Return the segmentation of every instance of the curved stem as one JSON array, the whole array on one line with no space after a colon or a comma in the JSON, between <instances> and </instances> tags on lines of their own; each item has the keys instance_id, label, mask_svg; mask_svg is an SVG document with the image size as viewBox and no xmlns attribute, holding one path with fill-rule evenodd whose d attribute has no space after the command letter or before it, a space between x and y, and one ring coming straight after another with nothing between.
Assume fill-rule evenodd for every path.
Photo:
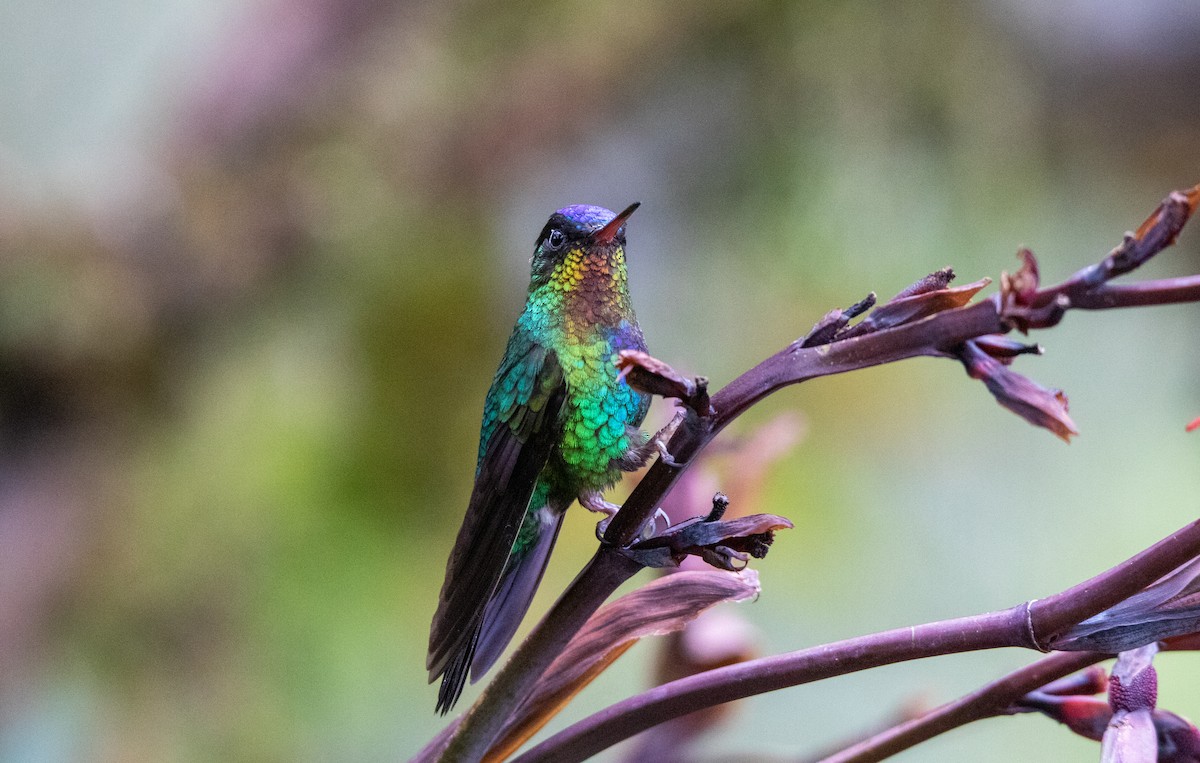
<instances>
[{"instance_id":1,"label":"curved stem","mask_svg":"<svg viewBox=\"0 0 1200 763\"><path fill-rule=\"evenodd\" d=\"M566 729L515 759L519 763L580 761L653 726L700 709L754 695L907 660L999 647L1028 646L1027 613L1023 605L1004 611L898 629L727 666L668 683L616 704Z\"/></svg>"},{"instance_id":2,"label":"curved stem","mask_svg":"<svg viewBox=\"0 0 1200 763\"><path fill-rule=\"evenodd\" d=\"M911 720L893 727L823 759L820 763L869 763L882 760L936 736L972 722L1000 715L1015 701L1050 682L1113 656L1094 652L1063 652L1046 657L978 690Z\"/></svg>"},{"instance_id":3,"label":"curved stem","mask_svg":"<svg viewBox=\"0 0 1200 763\"><path fill-rule=\"evenodd\" d=\"M1006 331L995 298L959 309L943 312L926 320L814 347L804 347L794 344L778 352L742 374L711 397L712 415L703 418L692 413L668 443L668 449L680 466L671 466L657 460L636 487L608 527L604 540L608 545L625 546L632 542L689 462L724 428L753 405L782 388L824 376L839 374L914 357L943 355L945 348L979 336Z\"/></svg>"},{"instance_id":4,"label":"curved stem","mask_svg":"<svg viewBox=\"0 0 1200 763\"><path fill-rule=\"evenodd\" d=\"M682 468L656 461L610 524L604 542L622 547L632 542L691 459L726 426L759 401L785 387L820 377L838 374L920 356L939 356L965 341L990 334L1003 334L1012 329L1002 314L998 296L961 308L943 311L920 321L809 348L792 344L746 371L711 397L712 415L703 419L692 414L667 446ZM1070 303L1064 307L1093 310L1161 305L1200 301L1200 275L1123 285L1098 284L1085 289L1071 281L1047 288L1030 299L1036 302L1070 292Z\"/></svg>"}]
</instances>

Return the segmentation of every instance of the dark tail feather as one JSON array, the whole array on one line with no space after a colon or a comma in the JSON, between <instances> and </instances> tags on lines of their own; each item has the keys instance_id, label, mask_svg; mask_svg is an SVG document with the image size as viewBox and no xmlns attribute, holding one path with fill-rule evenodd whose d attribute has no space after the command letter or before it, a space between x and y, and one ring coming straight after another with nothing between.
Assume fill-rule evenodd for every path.
<instances>
[{"instance_id":1,"label":"dark tail feather","mask_svg":"<svg viewBox=\"0 0 1200 763\"><path fill-rule=\"evenodd\" d=\"M542 525L536 541L523 555L511 557L498 585L489 601L484 614L481 632L473 644L474 657L471 666L472 682L478 680L497 660L514 635L525 615L541 580L561 526L565 512L543 507L535 513Z\"/></svg>"},{"instance_id":2,"label":"dark tail feather","mask_svg":"<svg viewBox=\"0 0 1200 763\"><path fill-rule=\"evenodd\" d=\"M468 670L472 663L479 637L479 630L477 626L475 633L446 664L439 689L436 710L439 714L444 715L451 709L458 700L466 682Z\"/></svg>"}]
</instances>

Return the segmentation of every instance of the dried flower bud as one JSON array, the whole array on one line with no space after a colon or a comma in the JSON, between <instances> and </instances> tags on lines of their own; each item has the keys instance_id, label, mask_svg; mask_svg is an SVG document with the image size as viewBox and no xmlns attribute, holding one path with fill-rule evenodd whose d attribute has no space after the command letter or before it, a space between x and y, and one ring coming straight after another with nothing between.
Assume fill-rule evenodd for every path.
<instances>
[{"instance_id":1,"label":"dried flower bud","mask_svg":"<svg viewBox=\"0 0 1200 763\"><path fill-rule=\"evenodd\" d=\"M1173 191L1139 227L1135 232L1125 234L1122 243L1115 247L1103 261L1087 268L1080 274L1082 283L1092 286L1102 283L1139 267L1159 252L1173 243L1200 201L1200 184L1186 191Z\"/></svg>"},{"instance_id":2,"label":"dried flower bud","mask_svg":"<svg viewBox=\"0 0 1200 763\"><path fill-rule=\"evenodd\" d=\"M964 306L981 290L991 283L991 279L985 278L958 288L944 288L927 291L922 291L904 296L906 292L919 286L919 282L887 303L878 307L866 318L858 324L844 332L839 338L847 338L918 321L940 312Z\"/></svg>"},{"instance_id":3,"label":"dried flower bud","mask_svg":"<svg viewBox=\"0 0 1200 763\"><path fill-rule=\"evenodd\" d=\"M1173 191L1130 237L1136 245L1131 251L1123 252L1124 258L1118 264L1121 273L1135 268L1158 252L1174 243L1179 233L1200 202L1200 184L1185 192ZM1124 249L1124 244L1117 249Z\"/></svg>"},{"instance_id":4,"label":"dried flower bud","mask_svg":"<svg viewBox=\"0 0 1200 763\"><path fill-rule=\"evenodd\" d=\"M745 562L751 557L763 558L773 542L775 530L792 528L793 524L784 517L766 514L760 514L720 521L711 521L706 517L697 517L672 526L662 533L628 547L622 551L646 567L676 567L689 555L698 556L711 565L728 570L740 569L743 565L737 565L734 561Z\"/></svg>"},{"instance_id":5,"label":"dried flower bud","mask_svg":"<svg viewBox=\"0 0 1200 763\"><path fill-rule=\"evenodd\" d=\"M846 315L844 310L836 308L823 315L807 334L798 341L799 347L813 347L830 343L841 330L849 323L850 317Z\"/></svg>"},{"instance_id":6,"label":"dried flower bud","mask_svg":"<svg viewBox=\"0 0 1200 763\"><path fill-rule=\"evenodd\" d=\"M948 266L924 277L904 289L893 297L889 302L893 302L908 297L928 292L947 288L956 276L952 268Z\"/></svg>"},{"instance_id":7,"label":"dried flower bud","mask_svg":"<svg viewBox=\"0 0 1200 763\"><path fill-rule=\"evenodd\" d=\"M830 311L819 320L808 333L798 341L799 347L811 347L827 344L837 339L844 338L840 334L851 320L874 306L876 302L876 294L872 291L864 299L845 309L835 309Z\"/></svg>"},{"instance_id":8,"label":"dried flower bud","mask_svg":"<svg viewBox=\"0 0 1200 763\"><path fill-rule=\"evenodd\" d=\"M1067 696L1059 696L1039 691L1029 693L1014 705L1014 709L1020 711L1037 711L1066 726L1075 734L1096 741L1100 741L1112 717L1112 710L1107 701L1096 697L1075 695Z\"/></svg>"},{"instance_id":9,"label":"dried flower bud","mask_svg":"<svg viewBox=\"0 0 1200 763\"><path fill-rule=\"evenodd\" d=\"M1200 184L1185 191L1173 191L1143 223L1133 235L1138 239L1145 239L1155 227L1164 226L1171 236L1164 247L1174 242L1176 236L1188 218L1200 205Z\"/></svg>"},{"instance_id":10,"label":"dried flower bud","mask_svg":"<svg viewBox=\"0 0 1200 763\"><path fill-rule=\"evenodd\" d=\"M1068 414L1068 401L1063 391L1046 389L1027 378L1007 369L1003 363L984 352L973 341L967 341L959 350L959 357L971 377L982 381L1000 404L1033 424L1047 429L1065 441L1078 433Z\"/></svg>"},{"instance_id":11,"label":"dried flower bud","mask_svg":"<svg viewBox=\"0 0 1200 763\"><path fill-rule=\"evenodd\" d=\"M703 415L708 414L707 378L686 379L668 364L644 352L635 350L623 350L619 352L616 365L619 371L619 378L625 379L630 386L646 393L668 398L677 398Z\"/></svg>"},{"instance_id":12,"label":"dried flower bud","mask_svg":"<svg viewBox=\"0 0 1200 763\"><path fill-rule=\"evenodd\" d=\"M1020 305L1030 305L1040 283L1040 276L1038 264L1035 255L1028 248L1021 248L1016 255L1023 261L1021 266L1015 274L1003 273L1001 277L1001 292L1005 301Z\"/></svg>"}]
</instances>

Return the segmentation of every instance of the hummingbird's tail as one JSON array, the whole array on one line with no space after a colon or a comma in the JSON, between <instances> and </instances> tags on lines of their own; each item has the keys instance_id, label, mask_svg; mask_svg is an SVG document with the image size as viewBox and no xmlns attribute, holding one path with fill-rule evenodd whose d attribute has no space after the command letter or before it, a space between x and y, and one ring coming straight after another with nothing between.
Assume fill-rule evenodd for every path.
<instances>
[{"instance_id":1,"label":"hummingbird's tail","mask_svg":"<svg viewBox=\"0 0 1200 763\"><path fill-rule=\"evenodd\" d=\"M526 516L526 523L537 522L535 541L527 548L519 551L515 549L506 566L502 576L486 607L480 632L473 649L474 655L471 664L472 682L477 681L495 663L511 640L528 609L542 578L566 512L548 506L544 506ZM526 537L527 528L523 528L520 537Z\"/></svg>"},{"instance_id":2,"label":"hummingbird's tail","mask_svg":"<svg viewBox=\"0 0 1200 763\"><path fill-rule=\"evenodd\" d=\"M473 683L483 676L497 660L513 636L528 609L542 577L562 523L564 512L548 506L544 506L527 514L515 545L502 574L471 636L461 644L445 664L438 695L437 712L444 714L456 703L463 689L469 672ZM533 539L526 548L518 548L522 538Z\"/></svg>"},{"instance_id":3,"label":"hummingbird's tail","mask_svg":"<svg viewBox=\"0 0 1200 763\"><path fill-rule=\"evenodd\" d=\"M439 688L436 712L444 715L454 706L462 692L475 650L479 632L477 627L470 639L453 655L445 665L442 675L442 680Z\"/></svg>"}]
</instances>

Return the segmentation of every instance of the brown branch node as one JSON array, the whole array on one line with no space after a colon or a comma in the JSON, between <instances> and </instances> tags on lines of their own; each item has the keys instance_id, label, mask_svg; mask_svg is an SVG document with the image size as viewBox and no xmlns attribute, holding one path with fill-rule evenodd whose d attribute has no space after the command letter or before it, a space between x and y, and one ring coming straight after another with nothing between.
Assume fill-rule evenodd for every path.
<instances>
[{"instance_id":1,"label":"brown branch node","mask_svg":"<svg viewBox=\"0 0 1200 763\"><path fill-rule=\"evenodd\" d=\"M699 376L688 379L666 363L644 352L636 350L621 350L616 365L619 371L619 378L625 379L629 385L640 391L666 398L675 398L702 417L710 416L712 412L707 388L709 383L706 377Z\"/></svg>"}]
</instances>

